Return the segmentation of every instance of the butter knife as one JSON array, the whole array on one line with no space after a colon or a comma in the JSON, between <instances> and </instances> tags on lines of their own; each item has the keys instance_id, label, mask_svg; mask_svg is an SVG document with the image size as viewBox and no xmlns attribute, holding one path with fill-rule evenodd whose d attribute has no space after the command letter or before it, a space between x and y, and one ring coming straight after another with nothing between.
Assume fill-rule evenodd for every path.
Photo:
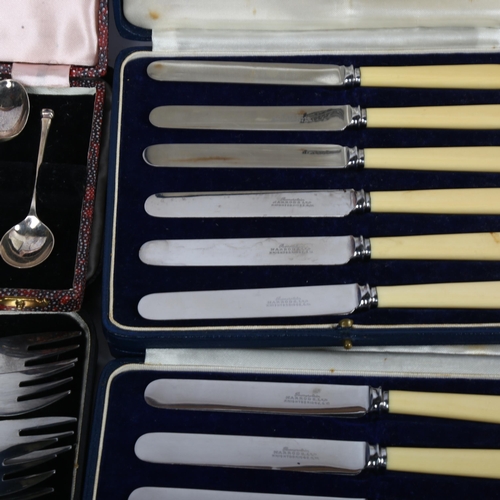
<instances>
[{"instance_id":1,"label":"butter knife","mask_svg":"<svg viewBox=\"0 0 500 500\"><path fill-rule=\"evenodd\" d=\"M342 105L332 106L225 106L181 105L160 106L153 109L149 117L152 125L162 128L194 129L244 130L285 131L341 131L349 127L390 128L464 129L500 129L500 104L478 104L473 105L373 108L365 109L358 106Z\"/></svg>"},{"instance_id":2,"label":"butter knife","mask_svg":"<svg viewBox=\"0 0 500 500\"><path fill-rule=\"evenodd\" d=\"M480 282L422 284L371 287L368 285L348 284L249 289L169 292L148 294L140 299L137 312L145 319L152 320L180 320L285 317L302 317L336 315L346 315L358 310L376 307L386 308L479 309L497 309L500 302L500 280Z\"/></svg>"},{"instance_id":3,"label":"butter knife","mask_svg":"<svg viewBox=\"0 0 500 500\"><path fill-rule=\"evenodd\" d=\"M322 472L355 475L366 469L385 469L391 471L500 479L500 450L488 449L453 449L386 447L371 445L365 442L294 438L175 433L148 433L139 437L135 444L135 454L141 460L152 463L271 469L308 472Z\"/></svg>"},{"instance_id":4,"label":"butter knife","mask_svg":"<svg viewBox=\"0 0 500 500\"><path fill-rule=\"evenodd\" d=\"M342 265L352 260L367 259L413 259L476 260L500 260L500 233L465 233L457 234L387 237L366 238L362 236L310 237L230 238L220 239L173 239L148 241L141 246L139 253L140 260L145 264L159 266L258 266L281 265Z\"/></svg>"},{"instance_id":5,"label":"butter knife","mask_svg":"<svg viewBox=\"0 0 500 500\"><path fill-rule=\"evenodd\" d=\"M260 493L237 491L207 490L195 489L173 488L149 487L142 487L134 490L128 498L128 500L365 500L363 499L346 498L334 497L293 495L283 494Z\"/></svg>"},{"instance_id":6,"label":"butter knife","mask_svg":"<svg viewBox=\"0 0 500 500\"><path fill-rule=\"evenodd\" d=\"M198 144L177 144L154 144L144 149L143 158L148 165L159 167L262 168L280 168L377 169L450 171L500 172L500 146L470 147L400 148L362 148L323 144Z\"/></svg>"},{"instance_id":7,"label":"butter knife","mask_svg":"<svg viewBox=\"0 0 500 500\"><path fill-rule=\"evenodd\" d=\"M385 391L381 388L363 385L315 384L283 382L187 379L157 379L148 384L144 393L145 402L156 408L269 413L281 414L316 415L333 415L347 417L360 417L372 412L387 412L393 414L411 415L493 423L500 424L500 396L469 394L437 393L393 390Z\"/></svg>"},{"instance_id":8,"label":"butter knife","mask_svg":"<svg viewBox=\"0 0 500 500\"><path fill-rule=\"evenodd\" d=\"M438 214L500 214L500 188L472 188L468 189L419 190L367 192L363 190L356 191L351 189L332 190L284 191L246 191L182 193L157 193L148 197L145 203L145 212L154 217L185 218L209 217L213 218L260 217L344 217L352 213L415 213Z\"/></svg>"},{"instance_id":9,"label":"butter knife","mask_svg":"<svg viewBox=\"0 0 500 500\"><path fill-rule=\"evenodd\" d=\"M262 62L162 60L153 62L148 65L147 72L152 79L162 81L201 82L257 84L298 85L335 86L348 86L357 85L368 87L446 88L481 89L500 89L500 65L494 64L458 65L361 67L314 64Z\"/></svg>"}]
</instances>

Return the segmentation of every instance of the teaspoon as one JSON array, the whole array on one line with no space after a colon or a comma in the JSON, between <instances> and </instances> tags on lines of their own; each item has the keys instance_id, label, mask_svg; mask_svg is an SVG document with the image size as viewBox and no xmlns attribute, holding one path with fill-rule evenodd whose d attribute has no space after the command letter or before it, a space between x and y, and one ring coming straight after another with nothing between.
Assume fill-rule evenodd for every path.
<instances>
[{"instance_id":1,"label":"teaspoon","mask_svg":"<svg viewBox=\"0 0 500 500\"><path fill-rule=\"evenodd\" d=\"M43 158L47 136L54 113L52 109L42 109L41 116L41 136L36 167L35 180L31 204L27 217L5 233L0 242L0 255L7 264L17 268L31 268L45 261L52 251L54 244L54 236L50 229L38 219L36 211L36 194L38 175Z\"/></svg>"},{"instance_id":2,"label":"teaspoon","mask_svg":"<svg viewBox=\"0 0 500 500\"><path fill-rule=\"evenodd\" d=\"M14 80L7 79L5 80L0 80L0 142L8 141L21 133L25 126L29 115L30 107L29 97L23 85Z\"/></svg>"}]
</instances>

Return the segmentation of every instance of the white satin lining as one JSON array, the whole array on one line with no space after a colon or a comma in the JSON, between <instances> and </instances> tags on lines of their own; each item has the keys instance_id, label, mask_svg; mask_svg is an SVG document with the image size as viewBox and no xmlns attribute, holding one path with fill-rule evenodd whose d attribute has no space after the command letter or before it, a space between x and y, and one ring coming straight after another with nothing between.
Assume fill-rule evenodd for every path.
<instances>
[{"instance_id":1,"label":"white satin lining","mask_svg":"<svg viewBox=\"0 0 500 500\"><path fill-rule=\"evenodd\" d=\"M1 0L0 31L0 61L40 64L93 66L97 63L98 47L98 0L47 0L43 2L39 0Z\"/></svg>"},{"instance_id":2,"label":"white satin lining","mask_svg":"<svg viewBox=\"0 0 500 500\"><path fill-rule=\"evenodd\" d=\"M382 53L487 52L493 50L500 51L500 30L495 28L472 28L468 27L454 28L450 27L438 29L431 28L393 29L288 31L220 30L203 30L189 29L160 31L154 30L152 38L154 51L187 55L203 55L225 54L247 55L262 54L270 55L303 54L355 54Z\"/></svg>"}]
</instances>

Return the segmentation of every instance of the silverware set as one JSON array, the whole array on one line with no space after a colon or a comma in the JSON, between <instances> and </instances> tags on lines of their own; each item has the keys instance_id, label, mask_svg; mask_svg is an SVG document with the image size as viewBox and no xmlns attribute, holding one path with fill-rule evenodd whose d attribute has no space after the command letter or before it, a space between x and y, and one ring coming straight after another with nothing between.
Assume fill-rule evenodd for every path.
<instances>
[{"instance_id":1,"label":"silverware set","mask_svg":"<svg viewBox=\"0 0 500 500\"><path fill-rule=\"evenodd\" d=\"M77 366L78 358L70 355L79 347L78 338L81 334L77 331L58 332L25 334L0 338L0 418L10 417L0 421L0 467L2 468L0 486L0 498L11 500L26 500L47 495L55 490L50 487L34 489L32 488L55 474L57 470L49 467L46 471L38 472L40 467L74 448L74 430L67 428L74 425L77 419L73 417L63 416L37 416L30 418L10 418L37 412L70 395L71 389L67 387L74 379L68 372ZM30 474L30 468L36 472Z\"/></svg>"}]
</instances>

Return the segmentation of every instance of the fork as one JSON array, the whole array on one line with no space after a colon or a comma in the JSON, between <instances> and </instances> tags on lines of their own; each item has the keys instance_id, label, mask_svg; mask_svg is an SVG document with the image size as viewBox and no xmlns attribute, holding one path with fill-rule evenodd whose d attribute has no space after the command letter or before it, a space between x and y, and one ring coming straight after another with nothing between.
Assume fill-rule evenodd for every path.
<instances>
[{"instance_id":1,"label":"fork","mask_svg":"<svg viewBox=\"0 0 500 500\"><path fill-rule=\"evenodd\" d=\"M48 487L46 488L40 488L32 490L27 491L23 491L20 493L15 493L11 495L5 496L1 496L2 500L32 500L50 494L54 492L54 488Z\"/></svg>"},{"instance_id":2,"label":"fork","mask_svg":"<svg viewBox=\"0 0 500 500\"><path fill-rule=\"evenodd\" d=\"M23 370L29 366L63 354L78 348L78 344L62 346L50 346L53 344L75 338L82 334L78 331L71 331L67 332L56 332L27 334L3 337L0 337L0 373L8 373ZM43 366L51 365L50 362ZM45 348L40 348L44 346L49 346Z\"/></svg>"},{"instance_id":3,"label":"fork","mask_svg":"<svg viewBox=\"0 0 500 500\"><path fill-rule=\"evenodd\" d=\"M74 435L74 431L65 431L54 433L43 434L44 431L58 425L64 425L76 422L76 417L39 417L36 418L0 421L0 497L18 492L42 482L54 474L56 470L50 470L46 472L5 479L6 476L23 471L31 467L35 467L52 459L63 453L72 449L72 445L63 446L56 448L47 448L57 443L60 439ZM20 435L26 432L32 433L42 431L41 433L29 435Z\"/></svg>"},{"instance_id":4,"label":"fork","mask_svg":"<svg viewBox=\"0 0 500 500\"><path fill-rule=\"evenodd\" d=\"M56 380L45 381L47 378L68 370L74 367L78 358L74 359L66 360L38 366L23 371L8 373L0 373L0 417L13 416L20 415L43 408L67 396L72 392L69 389L55 394L48 394L46 392L73 381L73 377L68 377ZM46 367L50 365L50 369Z\"/></svg>"}]
</instances>

